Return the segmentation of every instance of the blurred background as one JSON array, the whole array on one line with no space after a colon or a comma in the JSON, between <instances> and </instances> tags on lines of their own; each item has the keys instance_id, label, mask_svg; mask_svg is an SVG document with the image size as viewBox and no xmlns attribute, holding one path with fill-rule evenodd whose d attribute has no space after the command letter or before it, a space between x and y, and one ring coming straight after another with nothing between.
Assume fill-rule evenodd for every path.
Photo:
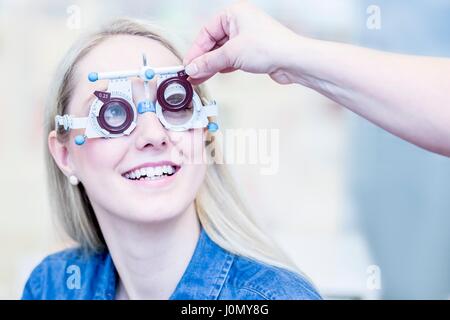
<instances>
[{"instance_id":1,"label":"blurred background","mask_svg":"<svg viewBox=\"0 0 450 320\"><path fill-rule=\"evenodd\" d=\"M231 166L241 192L264 230L275 238L304 272L310 276L326 299L449 299L450 292L450 160L410 145L364 121L315 92L297 85L282 86L272 82L268 76L236 73L216 76L206 84L221 106L221 128L262 129L279 129L278 173L262 176L259 164ZM67 243L52 223L46 188L43 155L46 139L42 132L42 111L56 65L77 37L113 17L126 16L147 19L159 24L176 35L185 51L207 18L232 1L130 0L126 1L0 0L0 111L0 165L2 169L0 188L0 299L17 299L31 270L45 255L65 247ZM350 43L387 51L450 57L450 0L376 0L372 1L360 0L254 0L253 2L296 32L316 38Z\"/></svg>"}]
</instances>

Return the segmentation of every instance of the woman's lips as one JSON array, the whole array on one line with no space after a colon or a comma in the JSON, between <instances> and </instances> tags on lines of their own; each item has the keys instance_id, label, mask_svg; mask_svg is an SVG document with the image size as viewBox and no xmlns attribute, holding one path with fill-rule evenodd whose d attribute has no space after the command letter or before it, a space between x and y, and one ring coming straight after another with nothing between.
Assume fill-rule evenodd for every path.
<instances>
[{"instance_id":1,"label":"woman's lips","mask_svg":"<svg viewBox=\"0 0 450 320\"><path fill-rule=\"evenodd\" d=\"M137 165L130 169L125 172L122 173L123 176L136 170L144 168L153 168L165 166L170 166L178 168L181 166L171 161L159 161L157 162L148 162Z\"/></svg>"},{"instance_id":2,"label":"woman's lips","mask_svg":"<svg viewBox=\"0 0 450 320\"><path fill-rule=\"evenodd\" d=\"M123 176L126 180L134 185L141 186L159 188L161 188L170 184L173 182L181 169L180 165L175 167L175 171L173 174L169 175L163 175L159 177L153 178L154 179L147 177L142 177L139 179L130 179Z\"/></svg>"}]
</instances>

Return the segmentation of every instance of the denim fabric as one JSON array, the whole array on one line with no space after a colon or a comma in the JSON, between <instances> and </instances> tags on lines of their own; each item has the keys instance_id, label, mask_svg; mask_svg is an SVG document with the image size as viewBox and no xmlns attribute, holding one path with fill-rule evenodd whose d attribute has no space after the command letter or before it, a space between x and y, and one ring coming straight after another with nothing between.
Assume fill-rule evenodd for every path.
<instances>
[{"instance_id":1,"label":"denim fabric","mask_svg":"<svg viewBox=\"0 0 450 320\"><path fill-rule=\"evenodd\" d=\"M308 281L298 274L237 255L223 249L210 239L206 232L202 229L196 248L189 264L170 299L198 300L213 299L246 300L289 299L321 299L319 294ZM94 299L109 300L115 298L118 275L110 255L107 251L97 254L83 255L81 248L74 248L65 250L48 256L33 270L24 288L22 299Z\"/></svg>"}]
</instances>

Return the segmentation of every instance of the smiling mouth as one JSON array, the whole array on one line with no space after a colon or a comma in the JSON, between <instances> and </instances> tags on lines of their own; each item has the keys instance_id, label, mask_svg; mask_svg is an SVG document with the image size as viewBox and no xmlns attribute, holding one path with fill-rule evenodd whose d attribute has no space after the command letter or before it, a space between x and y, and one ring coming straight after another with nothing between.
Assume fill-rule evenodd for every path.
<instances>
[{"instance_id":1,"label":"smiling mouth","mask_svg":"<svg viewBox=\"0 0 450 320\"><path fill-rule=\"evenodd\" d=\"M126 179L134 181L150 181L163 179L167 177L175 175L179 170L181 166L171 165L164 165L160 166L156 166L144 167L138 169L132 170L121 175Z\"/></svg>"}]
</instances>

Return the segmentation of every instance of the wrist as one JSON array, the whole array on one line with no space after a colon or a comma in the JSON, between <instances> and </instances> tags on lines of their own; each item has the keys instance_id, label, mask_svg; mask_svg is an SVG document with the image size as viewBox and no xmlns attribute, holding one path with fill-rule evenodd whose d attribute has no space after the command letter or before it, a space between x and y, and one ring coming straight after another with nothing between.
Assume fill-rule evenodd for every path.
<instances>
[{"instance_id":1,"label":"wrist","mask_svg":"<svg viewBox=\"0 0 450 320\"><path fill-rule=\"evenodd\" d=\"M320 66L324 62L321 62L321 58L325 56L321 45L321 41L305 37L295 34L290 40L287 46L287 49L284 56L280 61L280 69L292 83L298 83L310 86L309 80L317 78Z\"/></svg>"},{"instance_id":2,"label":"wrist","mask_svg":"<svg viewBox=\"0 0 450 320\"><path fill-rule=\"evenodd\" d=\"M320 57L318 40L307 38L296 34L292 32L292 33L284 37L282 41L278 41L277 45L273 49L270 61L269 74L274 80L282 84L297 83L308 85L305 81L309 77L313 76L314 64L319 64L318 60Z\"/></svg>"}]
</instances>

